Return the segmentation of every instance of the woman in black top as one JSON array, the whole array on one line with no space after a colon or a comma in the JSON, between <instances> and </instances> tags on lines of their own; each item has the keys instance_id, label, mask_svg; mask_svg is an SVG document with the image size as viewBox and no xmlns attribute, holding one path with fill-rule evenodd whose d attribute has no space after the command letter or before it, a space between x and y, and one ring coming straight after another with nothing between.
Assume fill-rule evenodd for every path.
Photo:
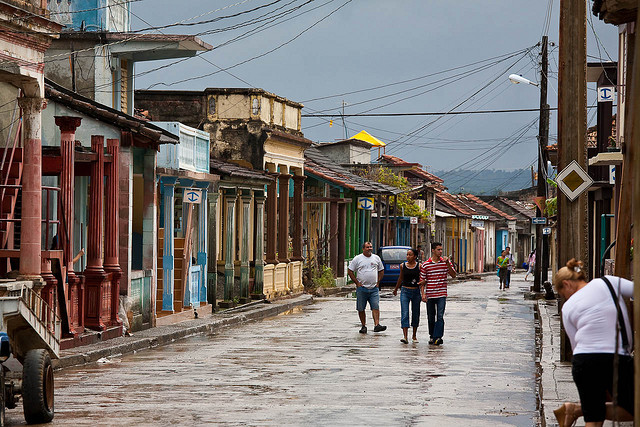
<instances>
[{"instance_id":1,"label":"woman in black top","mask_svg":"<svg viewBox=\"0 0 640 427\"><path fill-rule=\"evenodd\" d=\"M418 342L416 334L419 325L420 311L420 307L422 299L419 284L420 268L417 259L419 252L415 249L409 249L407 252L407 261L401 264L400 275L393 291L393 295L397 295L398 288L402 287L400 296L401 306L401 325L404 337L401 342L408 345L409 312L409 306L411 302L411 325L413 328L413 334L412 338L413 342Z\"/></svg>"}]
</instances>

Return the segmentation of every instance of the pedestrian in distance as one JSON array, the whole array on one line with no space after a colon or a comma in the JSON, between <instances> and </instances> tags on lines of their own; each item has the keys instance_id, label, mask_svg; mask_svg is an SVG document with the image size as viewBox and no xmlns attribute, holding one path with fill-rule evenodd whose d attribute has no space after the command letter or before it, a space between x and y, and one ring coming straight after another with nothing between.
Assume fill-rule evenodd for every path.
<instances>
[{"instance_id":1,"label":"pedestrian in distance","mask_svg":"<svg viewBox=\"0 0 640 427\"><path fill-rule=\"evenodd\" d=\"M535 266L536 258L536 251L535 249L529 254L528 261L528 270L524 277L525 282L526 281L529 274L533 274Z\"/></svg>"},{"instance_id":2,"label":"pedestrian in distance","mask_svg":"<svg viewBox=\"0 0 640 427\"><path fill-rule=\"evenodd\" d=\"M500 281L499 285L499 289L502 290L506 289L508 287L506 284L508 268L509 261L506 255L506 250L503 250L497 260L498 271L499 281Z\"/></svg>"},{"instance_id":3,"label":"pedestrian in distance","mask_svg":"<svg viewBox=\"0 0 640 427\"><path fill-rule=\"evenodd\" d=\"M510 247L508 245L505 249L506 253L506 257L507 257L509 261L507 270L506 281L506 288L508 289L510 285L511 274L515 267L515 263L513 259L513 256L510 251Z\"/></svg>"},{"instance_id":4,"label":"pedestrian in distance","mask_svg":"<svg viewBox=\"0 0 640 427\"><path fill-rule=\"evenodd\" d=\"M365 311L367 303L369 303L374 323L374 332L383 332L387 327L379 324L379 284L384 274L384 266L379 256L373 253L373 247L371 242L365 242L363 246L363 252L352 259L348 267L348 274L350 278L356 285L356 306L362 327L359 332L363 334L367 334L366 319L366 315Z\"/></svg>"},{"instance_id":5,"label":"pedestrian in distance","mask_svg":"<svg viewBox=\"0 0 640 427\"><path fill-rule=\"evenodd\" d=\"M572 373L580 398L580 404L567 402L554 411L560 427L569 427L582 415L587 426L602 426L605 419L623 421L632 421L634 406L634 382L633 359L630 355L633 347L632 339L633 335L627 310L623 298L633 296L634 282L614 276L604 276L587 282L586 276L582 262L572 259L553 277L553 283L558 293L566 300L562 306L562 320L573 350ZM617 357L617 403L612 402L616 353Z\"/></svg>"},{"instance_id":6,"label":"pedestrian in distance","mask_svg":"<svg viewBox=\"0 0 640 427\"><path fill-rule=\"evenodd\" d=\"M424 262L420 267L420 280L419 284L423 290L423 300L426 300L428 325L430 338L429 344L438 345L443 345L444 325L444 313L446 304L447 290L447 275L456 278L456 272L448 257L442 257L443 248L442 244L438 242L431 243L431 257Z\"/></svg>"},{"instance_id":7,"label":"pedestrian in distance","mask_svg":"<svg viewBox=\"0 0 640 427\"><path fill-rule=\"evenodd\" d=\"M422 299L419 283L420 279L420 267L417 261L419 253L418 249L408 249L406 257L407 261L401 264L399 277L393 292L393 296L397 295L398 288L401 288L400 302L401 304L401 326L404 337L400 340L404 344L408 344L408 331L410 325L413 329L412 341L416 343L418 342L416 333L419 325L420 315L420 307ZM409 315L411 305L411 325L409 322Z\"/></svg>"}]
</instances>

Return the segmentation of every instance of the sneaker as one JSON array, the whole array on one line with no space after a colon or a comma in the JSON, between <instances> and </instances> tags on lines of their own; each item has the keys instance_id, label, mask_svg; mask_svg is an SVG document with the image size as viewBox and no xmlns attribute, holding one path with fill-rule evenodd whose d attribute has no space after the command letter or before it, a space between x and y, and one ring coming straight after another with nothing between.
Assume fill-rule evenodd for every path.
<instances>
[{"instance_id":1,"label":"sneaker","mask_svg":"<svg viewBox=\"0 0 640 427\"><path fill-rule=\"evenodd\" d=\"M428 342L429 345L434 345L434 339L432 338L430 338Z\"/></svg>"},{"instance_id":2,"label":"sneaker","mask_svg":"<svg viewBox=\"0 0 640 427\"><path fill-rule=\"evenodd\" d=\"M443 344L443 339L441 338L436 338L433 343L433 344L438 346Z\"/></svg>"},{"instance_id":3,"label":"sneaker","mask_svg":"<svg viewBox=\"0 0 640 427\"><path fill-rule=\"evenodd\" d=\"M387 328L388 327L379 324L374 327L374 332L381 332L386 330Z\"/></svg>"},{"instance_id":4,"label":"sneaker","mask_svg":"<svg viewBox=\"0 0 640 427\"><path fill-rule=\"evenodd\" d=\"M367 332L367 327L363 325L359 331L359 333L364 334L368 333Z\"/></svg>"},{"instance_id":5,"label":"sneaker","mask_svg":"<svg viewBox=\"0 0 640 427\"><path fill-rule=\"evenodd\" d=\"M408 344L408 340L403 338L399 340L401 341L400 342L404 344Z\"/></svg>"}]
</instances>

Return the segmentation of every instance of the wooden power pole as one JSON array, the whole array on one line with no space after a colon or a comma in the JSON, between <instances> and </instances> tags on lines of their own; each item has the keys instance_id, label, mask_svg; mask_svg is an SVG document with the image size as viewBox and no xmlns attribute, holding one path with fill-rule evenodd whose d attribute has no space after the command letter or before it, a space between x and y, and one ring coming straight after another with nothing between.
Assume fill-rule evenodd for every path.
<instances>
[{"instance_id":1,"label":"wooden power pole","mask_svg":"<svg viewBox=\"0 0 640 427\"><path fill-rule=\"evenodd\" d=\"M587 122L586 99L586 17L587 10L585 1L560 0L558 95L558 170L562 171L571 161L576 161L586 172L587 168L586 133ZM587 193L583 194L571 202L560 190L557 197L558 203L558 267L564 266L569 259L573 258L588 261L588 224ZM571 346L563 330L561 334L561 360L569 360L571 356Z\"/></svg>"}]
</instances>

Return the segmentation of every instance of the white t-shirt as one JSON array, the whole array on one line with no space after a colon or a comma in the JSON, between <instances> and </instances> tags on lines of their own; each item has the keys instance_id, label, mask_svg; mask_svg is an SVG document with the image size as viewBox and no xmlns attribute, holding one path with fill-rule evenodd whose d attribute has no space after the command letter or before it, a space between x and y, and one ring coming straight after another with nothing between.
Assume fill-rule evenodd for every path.
<instances>
[{"instance_id":1,"label":"white t-shirt","mask_svg":"<svg viewBox=\"0 0 640 427\"><path fill-rule=\"evenodd\" d=\"M348 269L355 273L358 280L365 288L373 289L377 284L378 276L378 272L385 269L379 256L375 254L371 254L371 256L367 257L363 254L359 254L350 261Z\"/></svg>"},{"instance_id":2,"label":"white t-shirt","mask_svg":"<svg viewBox=\"0 0 640 427\"><path fill-rule=\"evenodd\" d=\"M610 292L605 282L598 278L591 281L584 287L573 294L563 305L562 312L564 327L571 342L573 354L596 353L614 353L617 310ZM617 295L621 294L625 297L632 297L634 284L628 280L612 276L606 276L611 283ZM626 307L623 300L619 296L619 303L624 316L628 338L632 346L633 335ZM628 354L623 348L622 338L620 333L618 354Z\"/></svg>"}]
</instances>

